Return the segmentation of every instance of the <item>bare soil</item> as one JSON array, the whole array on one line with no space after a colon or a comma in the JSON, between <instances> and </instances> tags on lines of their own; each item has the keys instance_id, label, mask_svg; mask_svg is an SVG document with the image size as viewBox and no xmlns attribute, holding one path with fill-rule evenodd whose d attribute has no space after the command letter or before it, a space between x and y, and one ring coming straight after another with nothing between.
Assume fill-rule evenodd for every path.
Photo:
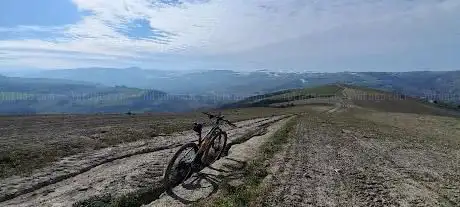
<instances>
[{"instance_id":1,"label":"bare soil","mask_svg":"<svg viewBox=\"0 0 460 207\"><path fill-rule=\"evenodd\" d=\"M321 114L314 116L305 116L298 127L296 139L292 139L283 152L278 154L271 169L271 178L267 180L267 193L258 200L257 206L460 206L460 151L459 128L460 120L457 118L399 113L371 112L359 109L352 109L343 113Z\"/></svg>"}]
</instances>

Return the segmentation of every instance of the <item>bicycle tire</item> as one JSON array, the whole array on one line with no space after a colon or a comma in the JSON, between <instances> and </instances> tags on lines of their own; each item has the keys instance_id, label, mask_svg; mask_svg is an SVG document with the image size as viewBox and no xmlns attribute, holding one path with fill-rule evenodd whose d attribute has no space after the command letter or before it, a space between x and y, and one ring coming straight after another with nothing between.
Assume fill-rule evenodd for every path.
<instances>
[{"instance_id":1,"label":"bicycle tire","mask_svg":"<svg viewBox=\"0 0 460 207\"><path fill-rule=\"evenodd\" d=\"M198 151L198 147L196 143L187 143L182 146L179 149L174 155L169 162L163 176L163 182L166 188L171 187L178 185L184 181L187 177L189 177L192 172L192 166L190 165L188 169L188 173L184 176L178 180L174 181L170 179L170 176L173 171L173 167L180 154L188 149L192 149L196 155Z\"/></svg>"},{"instance_id":2,"label":"bicycle tire","mask_svg":"<svg viewBox=\"0 0 460 207\"><path fill-rule=\"evenodd\" d=\"M206 147L204 151L202 162L207 166L208 166L217 160L221 158L222 155L225 150L227 142L228 136L227 138L227 133L221 130L220 131L220 132L213 137L209 145L207 146ZM223 144L220 148L219 152L217 154L214 159L208 160L209 156L210 149L213 145L214 141L220 136L223 140Z\"/></svg>"}]
</instances>

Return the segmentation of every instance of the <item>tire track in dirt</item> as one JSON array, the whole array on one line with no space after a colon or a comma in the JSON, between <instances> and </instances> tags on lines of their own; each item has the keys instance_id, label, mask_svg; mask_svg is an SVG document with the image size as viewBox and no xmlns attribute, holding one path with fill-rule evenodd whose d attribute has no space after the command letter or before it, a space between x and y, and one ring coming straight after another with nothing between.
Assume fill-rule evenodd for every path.
<instances>
[{"instance_id":1,"label":"tire track in dirt","mask_svg":"<svg viewBox=\"0 0 460 207\"><path fill-rule=\"evenodd\" d=\"M49 206L53 203L56 206L67 206L79 200L85 199L91 196L107 193L115 195L119 195L147 186L160 185L162 172L170 157L176 148L174 147L186 142L192 141L193 133L188 132L183 135L178 137L164 137L170 139L169 142L175 142L175 144L166 145L155 148L149 148L151 143L144 143L140 142L126 148L134 150L127 154L104 159L98 163L80 169L74 172L55 177L51 176L47 180L33 184L30 188L16 189L6 188L7 193L1 192L4 197L10 195L9 199L2 204L4 206L10 205L19 206ZM283 118L281 117L274 117L270 118L260 119L238 123L240 128L228 131L230 140L236 137L242 136L249 131L262 125ZM29 177L22 179L27 183L34 179ZM18 188L14 184L10 182L9 185ZM2 186L8 186L3 183Z\"/></svg>"},{"instance_id":2,"label":"tire track in dirt","mask_svg":"<svg viewBox=\"0 0 460 207\"><path fill-rule=\"evenodd\" d=\"M131 154L128 154L117 157L109 158L104 160L99 163L95 163L88 166L80 169L76 171L66 174L59 175L55 177L33 184L28 188L23 189L15 191L14 193L6 194L0 197L0 202L15 198L16 197L28 193L46 186L54 184L61 181L78 175L86 172L94 168L104 164L112 162L116 160L122 159L137 155L149 153L169 149L174 148L180 146L180 144L173 144L175 145L164 146L156 148L150 149L141 150Z\"/></svg>"},{"instance_id":3,"label":"tire track in dirt","mask_svg":"<svg viewBox=\"0 0 460 207\"><path fill-rule=\"evenodd\" d=\"M391 153L391 150L387 153L381 151L385 151L372 143L366 142L362 140L355 134L349 133L349 136L353 138L358 145L365 149L366 153L365 154L371 159L375 159L382 163L380 165L375 167L383 171L393 174L393 177L397 177L399 181L403 181L408 185L418 188L420 192L422 192L432 197L436 197L443 202L451 206L457 206L456 202L452 200L447 196L437 191L432 186L428 185L424 182L421 182L419 177L413 174L412 170L403 169L390 157L388 153ZM426 201L412 201L412 204L416 204L420 206L426 205ZM429 201L433 204L440 205L437 201ZM377 177L376 181L377 180L382 180L382 177ZM358 179L363 179L362 175Z\"/></svg>"},{"instance_id":4,"label":"tire track in dirt","mask_svg":"<svg viewBox=\"0 0 460 207\"><path fill-rule=\"evenodd\" d=\"M258 134L245 141L235 145L230 150L229 155L218 160L209 167L204 169L187 180L182 184L161 195L160 198L145 206L145 207L168 206L187 206L203 199L208 198L219 191L219 185L223 182L230 184L232 183L237 185L243 175L242 172L248 162L256 156L260 147L271 136L289 121L289 119L275 120L270 124L265 124L263 133Z\"/></svg>"},{"instance_id":5,"label":"tire track in dirt","mask_svg":"<svg viewBox=\"0 0 460 207\"><path fill-rule=\"evenodd\" d=\"M359 199L354 196L365 194L365 199L374 193L389 200L388 195L370 186L370 191L367 195L365 190L353 192L353 184L357 179L352 178L346 174L355 171L355 163L350 163L353 152L345 149L341 139L326 131L327 124L318 125L309 123L321 123L321 121L314 118L309 118L297 126L303 129L298 130L297 137L291 141L295 147L288 148L293 152L286 153L287 156L292 156L286 165L291 166L279 175L279 171L272 172L273 176L278 178L272 180L270 186L271 192L263 198L262 206L361 206ZM373 203L366 202L364 206L373 206ZM285 158L283 158L279 161L275 161L275 163L284 162Z\"/></svg>"},{"instance_id":6,"label":"tire track in dirt","mask_svg":"<svg viewBox=\"0 0 460 207\"><path fill-rule=\"evenodd\" d=\"M287 161L286 165L291 167L285 168L284 172L274 171L272 181L277 184L271 185L270 191L276 194L269 193L263 200L262 206L330 206L336 196L335 192L328 190L336 186L337 179L334 179L335 171L333 166L328 165L335 156L333 147L330 142L332 138L320 133L317 133L315 129L298 124L296 138L290 141L294 147L288 148L289 152L284 156L291 156ZM279 160L275 161L275 165L286 161L286 157ZM318 146L326 146L324 149Z\"/></svg>"},{"instance_id":7,"label":"tire track in dirt","mask_svg":"<svg viewBox=\"0 0 460 207\"><path fill-rule=\"evenodd\" d=\"M325 167L332 167L323 165L334 160L333 154L337 156L335 151L330 148L334 148L329 144L331 137L327 137L327 133L318 133L318 130L310 125L304 126L312 121L308 122L299 122L296 128L295 139L289 142L282 156L275 159L276 164L272 169L272 176L270 176L270 180L272 187L270 195L263 199L262 206L271 205L292 206L330 205L332 201L328 198L336 195L322 188L334 188L338 185L343 187L343 183L338 180L330 170L325 170ZM338 101L333 108L322 112L319 114L326 114L329 116L345 111L353 105L346 93L342 91L343 95ZM325 126L327 121L313 120ZM301 182L306 179L314 180L312 182ZM323 149L323 145L329 146Z\"/></svg>"},{"instance_id":8,"label":"tire track in dirt","mask_svg":"<svg viewBox=\"0 0 460 207\"><path fill-rule=\"evenodd\" d=\"M286 169L290 169L293 167L291 163L292 157L293 157L296 150L292 150L296 145L294 142L290 141L284 146L284 150L279 154L275 155L274 162L276 162L276 165L271 166L271 170L272 172L276 172L278 173L272 175L271 177L269 174L269 178L271 181L271 185L273 186L271 195L273 195L268 198L274 200L278 202L282 199L281 195L286 193L285 192L285 188L281 187L283 186L282 180L286 180L285 178L287 177L290 171ZM295 136L297 136L300 127L297 126L297 132ZM278 175L280 176L275 176Z\"/></svg>"},{"instance_id":9,"label":"tire track in dirt","mask_svg":"<svg viewBox=\"0 0 460 207\"><path fill-rule=\"evenodd\" d=\"M180 146L186 142L197 141L197 139L191 139L193 132L189 131L184 131L171 136L162 136L156 137L151 140L144 140L108 148L88 153L84 153L64 158L50 167L39 170L31 176L25 177L12 177L2 180L0 192L0 202L8 200L18 196L61 181L75 176L88 171L96 167L106 163L112 162L116 160L142 154L174 148ZM255 119L255 120L239 122L239 128L246 127L266 121L268 118ZM205 130L210 128L208 126Z\"/></svg>"},{"instance_id":10,"label":"tire track in dirt","mask_svg":"<svg viewBox=\"0 0 460 207\"><path fill-rule=\"evenodd\" d=\"M269 192L261 198L258 198L258 206L443 206L458 206L458 201L453 200L455 196L448 197L432 187L440 184L432 182L425 182L414 176L411 170L397 164L390 155L392 148L379 143L384 141L372 140L350 130L337 129L335 123L338 114L315 117L311 116L300 119L296 135L287 145L284 152L279 153L272 162L270 179L267 180ZM404 146L398 142L388 146Z\"/></svg>"}]
</instances>

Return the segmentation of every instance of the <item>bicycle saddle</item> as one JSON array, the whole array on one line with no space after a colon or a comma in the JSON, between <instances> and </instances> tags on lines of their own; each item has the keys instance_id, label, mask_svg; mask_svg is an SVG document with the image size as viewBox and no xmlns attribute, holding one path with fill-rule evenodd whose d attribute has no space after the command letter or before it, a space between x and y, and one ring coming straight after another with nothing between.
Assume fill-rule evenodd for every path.
<instances>
[{"instance_id":1,"label":"bicycle saddle","mask_svg":"<svg viewBox=\"0 0 460 207\"><path fill-rule=\"evenodd\" d=\"M203 125L199 123L194 123L193 130L194 131L198 133L201 133L202 131Z\"/></svg>"}]
</instances>

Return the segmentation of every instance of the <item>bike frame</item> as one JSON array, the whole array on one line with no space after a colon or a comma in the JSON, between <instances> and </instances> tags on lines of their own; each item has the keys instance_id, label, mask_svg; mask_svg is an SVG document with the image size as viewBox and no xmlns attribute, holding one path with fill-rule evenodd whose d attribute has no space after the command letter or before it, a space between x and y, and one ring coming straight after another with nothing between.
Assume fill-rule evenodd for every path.
<instances>
[{"instance_id":1,"label":"bike frame","mask_svg":"<svg viewBox=\"0 0 460 207\"><path fill-rule=\"evenodd\" d=\"M219 139L220 142L223 135L224 141L224 147L225 147L227 136L226 132L221 128L221 123L226 123L233 127L237 127L236 125L225 119L220 115L214 115L204 112L211 120L215 119L215 120L210 130L202 137L202 131L203 127L200 123L199 125L195 123L193 130L196 132L199 137L199 144L193 143L188 143L181 147L179 151L175 154L168 164L164 175L167 186L171 180L168 177L175 168L173 168L175 162L179 157L179 152L183 152L184 150L188 149L184 158L187 157L186 163L190 164L189 168L190 170L184 178L188 177L190 175L208 164L211 164L206 160L202 160L208 156L208 152L205 151L210 149L213 139ZM217 156L221 156L224 149L220 148L219 155ZM186 156L193 152L194 156L192 157ZM180 159L179 164L185 160ZM214 159L209 161L212 162L216 160ZM217 159L220 157L215 157Z\"/></svg>"},{"instance_id":2,"label":"bike frame","mask_svg":"<svg viewBox=\"0 0 460 207\"><path fill-rule=\"evenodd\" d=\"M219 130L222 131L220 127L220 121L221 121L218 117L213 127L209 130L203 138L202 138L200 133L199 135L199 149L197 154L200 155L202 153L209 143L212 137L212 135L215 131Z\"/></svg>"}]
</instances>

